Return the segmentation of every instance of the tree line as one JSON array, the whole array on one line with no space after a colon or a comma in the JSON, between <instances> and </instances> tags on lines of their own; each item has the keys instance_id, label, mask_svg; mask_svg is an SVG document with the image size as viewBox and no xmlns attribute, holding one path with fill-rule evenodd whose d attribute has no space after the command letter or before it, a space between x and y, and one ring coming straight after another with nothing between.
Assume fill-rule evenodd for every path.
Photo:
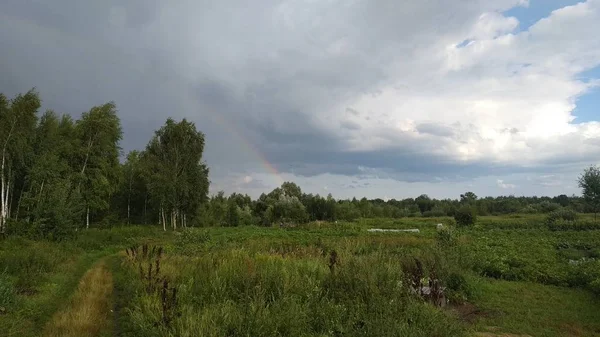
<instances>
[{"instance_id":1,"label":"tree line","mask_svg":"<svg viewBox=\"0 0 600 337\"><path fill-rule=\"evenodd\" d=\"M115 224L160 224L163 229L194 226L282 225L312 221L330 221L380 217L395 218L423 216L428 217L452 216L467 204L477 215L497 215L513 213L549 213L561 208L569 208L578 212L597 212L600 208L600 171L596 166L587 169L578 181L584 196L528 197L503 196L478 198L473 192L464 193L457 199L434 199L425 194L401 200L366 199L337 200L332 197L304 193L294 182L287 182L254 200L248 195L234 193L227 197L222 191L209 198L209 171L202 159L205 143L204 134L192 123L184 119L178 122L170 118L155 132L144 150L129 152L124 161L120 163L122 129L114 102L93 107L76 119L50 111L39 114L41 101L35 89L10 99L0 93L0 234L19 233L40 237L62 238L89 226L106 227Z\"/></svg>"},{"instance_id":2,"label":"tree line","mask_svg":"<svg viewBox=\"0 0 600 337\"><path fill-rule=\"evenodd\" d=\"M200 205L207 200L209 183L207 166L202 162L204 135L196 129L194 124L184 119L179 122L169 119L153 136L143 151L131 151L124 163L120 163L122 129L116 106L113 102L93 107L76 119L66 114L60 115L50 110L40 114L41 101L38 92L33 89L24 94L19 94L10 99L0 93L0 234L18 232L34 236L61 238L83 228L89 228L91 222L100 227L120 222L143 221L147 223L160 223L164 228L182 226L195 221Z\"/></svg>"},{"instance_id":3,"label":"tree line","mask_svg":"<svg viewBox=\"0 0 600 337\"><path fill-rule=\"evenodd\" d=\"M554 197L528 197L506 196L480 198L472 192L463 193L458 199L436 199L424 194L414 198L384 200L380 199L355 198L348 200L337 200L330 195L324 196L303 193L300 187L292 182L286 182L269 193L263 193L255 201L248 195L233 193L227 198L222 191L211 197L200 209L199 226L282 225L314 221L334 221L338 220L351 221L361 218L390 218L455 216L457 212L466 206L478 215L500 215L516 213L537 214L545 214L566 208L582 213L593 213L599 209L595 204L587 201L585 197L561 195Z\"/></svg>"}]
</instances>

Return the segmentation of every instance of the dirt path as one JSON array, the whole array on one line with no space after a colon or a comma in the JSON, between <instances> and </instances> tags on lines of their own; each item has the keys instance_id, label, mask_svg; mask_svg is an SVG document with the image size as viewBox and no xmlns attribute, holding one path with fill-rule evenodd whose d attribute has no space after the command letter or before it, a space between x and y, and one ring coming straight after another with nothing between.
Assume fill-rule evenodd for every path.
<instances>
[{"instance_id":1,"label":"dirt path","mask_svg":"<svg viewBox=\"0 0 600 337\"><path fill-rule=\"evenodd\" d=\"M107 332L112 328L112 306L113 280L112 275L104 261L100 261L84 274L73 297L67 307L56 313L44 328L43 337L99 336Z\"/></svg>"}]
</instances>

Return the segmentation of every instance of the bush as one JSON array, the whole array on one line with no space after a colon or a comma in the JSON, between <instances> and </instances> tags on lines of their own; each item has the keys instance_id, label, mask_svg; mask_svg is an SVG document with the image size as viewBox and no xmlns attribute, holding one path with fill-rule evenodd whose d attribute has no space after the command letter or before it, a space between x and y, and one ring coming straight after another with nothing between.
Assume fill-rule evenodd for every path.
<instances>
[{"instance_id":1,"label":"bush","mask_svg":"<svg viewBox=\"0 0 600 337\"><path fill-rule=\"evenodd\" d=\"M476 221L476 215L474 209L469 206L464 206L457 210L457 211L455 215L454 214L454 218L458 226L462 227L466 227L474 225Z\"/></svg>"},{"instance_id":2,"label":"bush","mask_svg":"<svg viewBox=\"0 0 600 337\"><path fill-rule=\"evenodd\" d=\"M577 213L571 209L566 208L562 208L552 212L547 216L546 221L546 222L549 226L558 220L562 220L574 222L577 218Z\"/></svg>"},{"instance_id":3,"label":"bush","mask_svg":"<svg viewBox=\"0 0 600 337\"><path fill-rule=\"evenodd\" d=\"M444 209L437 207L435 207L431 210L423 212L423 217L443 217L447 215L445 210Z\"/></svg>"},{"instance_id":4,"label":"bush","mask_svg":"<svg viewBox=\"0 0 600 337\"><path fill-rule=\"evenodd\" d=\"M436 239L439 245L443 247L447 247L454 246L456 243L456 237L452 229L453 228L446 227L441 228L443 229L438 230Z\"/></svg>"},{"instance_id":5,"label":"bush","mask_svg":"<svg viewBox=\"0 0 600 337\"><path fill-rule=\"evenodd\" d=\"M545 201L536 205L539 210L543 213L547 213L554 212L562 208L560 204L546 201Z\"/></svg>"},{"instance_id":6,"label":"bush","mask_svg":"<svg viewBox=\"0 0 600 337\"><path fill-rule=\"evenodd\" d=\"M534 214L538 213L538 210L534 207L532 205L528 205L520 210L520 213L527 214Z\"/></svg>"},{"instance_id":7,"label":"bush","mask_svg":"<svg viewBox=\"0 0 600 337\"><path fill-rule=\"evenodd\" d=\"M468 300L473 296L473 291L472 287L467 280L461 273L454 272L449 274L446 280L446 285L447 287L446 292L448 300L452 303L458 304L462 304Z\"/></svg>"}]
</instances>

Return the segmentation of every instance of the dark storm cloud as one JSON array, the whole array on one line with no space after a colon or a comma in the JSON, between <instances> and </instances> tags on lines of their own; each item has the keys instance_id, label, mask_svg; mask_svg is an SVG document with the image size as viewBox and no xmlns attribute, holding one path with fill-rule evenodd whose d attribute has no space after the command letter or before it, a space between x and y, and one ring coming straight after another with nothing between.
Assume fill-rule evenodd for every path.
<instances>
[{"instance_id":1,"label":"dark storm cloud","mask_svg":"<svg viewBox=\"0 0 600 337\"><path fill-rule=\"evenodd\" d=\"M421 123L416 126L416 130L421 133L428 134L435 136L446 137L451 137L455 135L455 129L449 126L437 123L433 123Z\"/></svg>"},{"instance_id":2,"label":"dark storm cloud","mask_svg":"<svg viewBox=\"0 0 600 337\"><path fill-rule=\"evenodd\" d=\"M360 130L361 128L360 124L350 121L342 121L340 125L341 127L350 130Z\"/></svg>"}]
</instances>

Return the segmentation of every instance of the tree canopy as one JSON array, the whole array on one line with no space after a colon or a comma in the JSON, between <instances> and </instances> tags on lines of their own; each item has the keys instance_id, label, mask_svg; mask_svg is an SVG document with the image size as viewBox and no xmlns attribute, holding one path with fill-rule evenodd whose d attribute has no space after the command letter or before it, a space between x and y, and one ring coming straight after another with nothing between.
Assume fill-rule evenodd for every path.
<instances>
[{"instance_id":1,"label":"tree canopy","mask_svg":"<svg viewBox=\"0 0 600 337\"><path fill-rule=\"evenodd\" d=\"M583 191L583 197L585 201L591 208L596 215L600 209L600 168L596 166L591 166L584 170L578 181L580 187Z\"/></svg>"}]
</instances>

